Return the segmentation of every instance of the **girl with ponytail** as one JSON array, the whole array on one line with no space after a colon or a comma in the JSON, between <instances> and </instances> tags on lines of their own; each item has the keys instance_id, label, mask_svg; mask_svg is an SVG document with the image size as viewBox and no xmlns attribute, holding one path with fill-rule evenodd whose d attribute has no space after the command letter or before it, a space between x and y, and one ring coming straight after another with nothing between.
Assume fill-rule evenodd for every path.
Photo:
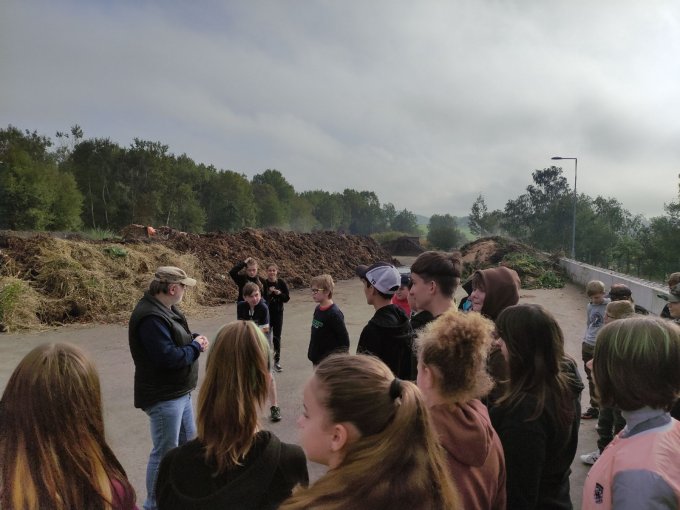
<instances>
[{"instance_id":1,"label":"girl with ponytail","mask_svg":"<svg viewBox=\"0 0 680 510\"><path fill-rule=\"evenodd\" d=\"M413 383L397 379L383 362L371 356L352 356L338 353L322 361L304 388L304 411L298 421L302 446L309 460L329 466L329 471L310 488L299 490L281 506L281 510L304 509L367 509L374 510L398 508L421 509L459 509L458 495L448 475L443 453L429 422L428 409L418 389Z\"/></svg>"}]
</instances>

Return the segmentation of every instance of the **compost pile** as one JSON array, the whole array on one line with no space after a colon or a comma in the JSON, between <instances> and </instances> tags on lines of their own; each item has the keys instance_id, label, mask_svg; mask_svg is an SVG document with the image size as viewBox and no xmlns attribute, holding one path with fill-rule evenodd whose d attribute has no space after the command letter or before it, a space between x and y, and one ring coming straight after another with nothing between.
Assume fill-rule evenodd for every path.
<instances>
[{"instance_id":1,"label":"compost pile","mask_svg":"<svg viewBox=\"0 0 680 510\"><path fill-rule=\"evenodd\" d=\"M0 233L0 330L32 329L73 322L114 322L126 320L152 278L156 266L173 265L183 268L200 283L187 296L181 307L186 310L219 305L234 301L237 295L236 286L227 273L232 266L250 256L260 259L260 273L264 278L266 262L276 262L280 275L293 288L305 287L313 276L327 272L337 279L352 278L356 265L391 259L390 255L370 237L346 235L330 232L304 233L249 229L233 234L223 233L191 234L163 227L154 230L152 237L138 236L122 240L89 241L73 235L66 239L44 234L18 236L9 231Z\"/></svg>"},{"instance_id":2,"label":"compost pile","mask_svg":"<svg viewBox=\"0 0 680 510\"><path fill-rule=\"evenodd\" d=\"M559 264L559 257L538 251L527 245L498 236L477 239L460 248L463 262L463 276L465 280L476 270L503 265L515 270L521 279L522 287L526 289L545 288L559 288L563 287L567 277Z\"/></svg>"}]
</instances>

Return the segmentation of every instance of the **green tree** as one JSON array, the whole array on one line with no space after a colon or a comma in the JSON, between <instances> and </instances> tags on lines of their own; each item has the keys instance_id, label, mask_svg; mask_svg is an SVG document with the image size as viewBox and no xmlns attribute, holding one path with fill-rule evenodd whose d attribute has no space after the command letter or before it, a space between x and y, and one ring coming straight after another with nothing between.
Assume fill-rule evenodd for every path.
<instances>
[{"instance_id":1,"label":"green tree","mask_svg":"<svg viewBox=\"0 0 680 510\"><path fill-rule=\"evenodd\" d=\"M252 186L255 199L256 208L257 226L261 228L278 226L279 227L287 226L287 218L290 213L289 206L287 213L281 203L275 189L272 185L265 183L257 183L253 182Z\"/></svg>"},{"instance_id":2,"label":"green tree","mask_svg":"<svg viewBox=\"0 0 680 510\"><path fill-rule=\"evenodd\" d=\"M419 232L418 224L416 215L412 212L406 209L404 209L395 214L391 224L392 231L403 232L411 234L418 234Z\"/></svg>"},{"instance_id":3,"label":"green tree","mask_svg":"<svg viewBox=\"0 0 680 510\"><path fill-rule=\"evenodd\" d=\"M0 227L12 229L45 230L74 230L80 228L80 211L82 207L82 197L71 174L58 169L55 155L47 151L51 144L49 138L27 131L23 132L12 126L0 131Z\"/></svg>"},{"instance_id":4,"label":"green tree","mask_svg":"<svg viewBox=\"0 0 680 510\"><path fill-rule=\"evenodd\" d=\"M327 230L336 230L340 228L348 228L350 216L348 211L345 210L343 194L335 193L332 194L326 191L317 190L307 191L300 194L301 198L309 202L313 206L312 213L320 229Z\"/></svg>"},{"instance_id":5,"label":"green tree","mask_svg":"<svg viewBox=\"0 0 680 510\"><path fill-rule=\"evenodd\" d=\"M439 215L434 214L430 219L428 226L428 230L427 239L429 243L433 248L448 251L459 246L463 239L463 235L458 229L456 219L449 214Z\"/></svg>"},{"instance_id":6,"label":"green tree","mask_svg":"<svg viewBox=\"0 0 680 510\"><path fill-rule=\"evenodd\" d=\"M206 211L207 219L206 228L210 231L223 230L233 232L249 226L254 226L256 219L255 215L256 207L251 185L246 176L229 170L223 171L217 171L212 167L208 183L203 191L202 202Z\"/></svg>"},{"instance_id":7,"label":"green tree","mask_svg":"<svg viewBox=\"0 0 680 510\"><path fill-rule=\"evenodd\" d=\"M350 218L349 229L352 234L367 235L385 230L386 226L384 215L377 196L374 192L364 191L358 192L352 189L345 189L343 193L344 203L346 209L349 213Z\"/></svg>"},{"instance_id":8,"label":"green tree","mask_svg":"<svg viewBox=\"0 0 680 510\"><path fill-rule=\"evenodd\" d=\"M293 202L296 198L296 193L293 187L278 170L272 169L268 169L262 173L255 175L252 180L252 185L258 201L261 188L266 196L270 191L263 186L269 185L275 194L276 198L276 211L262 213L265 217L269 215L274 216L269 220L267 220L267 225L283 226L287 226L291 218L291 209ZM273 203L271 197L266 198Z\"/></svg>"}]
</instances>

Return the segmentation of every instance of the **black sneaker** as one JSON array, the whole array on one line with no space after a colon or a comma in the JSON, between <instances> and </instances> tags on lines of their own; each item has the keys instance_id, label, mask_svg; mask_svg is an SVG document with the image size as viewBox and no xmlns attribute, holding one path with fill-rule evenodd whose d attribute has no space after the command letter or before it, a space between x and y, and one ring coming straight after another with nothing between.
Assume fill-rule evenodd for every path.
<instances>
[{"instance_id":1,"label":"black sneaker","mask_svg":"<svg viewBox=\"0 0 680 510\"><path fill-rule=\"evenodd\" d=\"M277 406L271 406L270 410L271 414L270 419L273 422L277 422L281 420L281 415L280 408Z\"/></svg>"},{"instance_id":2,"label":"black sneaker","mask_svg":"<svg viewBox=\"0 0 680 510\"><path fill-rule=\"evenodd\" d=\"M275 362L274 367L277 373L278 372L282 372L282 367L280 363L279 362Z\"/></svg>"},{"instance_id":3,"label":"black sneaker","mask_svg":"<svg viewBox=\"0 0 680 510\"><path fill-rule=\"evenodd\" d=\"M597 419L599 416L599 410L596 408L590 407L581 415L581 419Z\"/></svg>"}]
</instances>

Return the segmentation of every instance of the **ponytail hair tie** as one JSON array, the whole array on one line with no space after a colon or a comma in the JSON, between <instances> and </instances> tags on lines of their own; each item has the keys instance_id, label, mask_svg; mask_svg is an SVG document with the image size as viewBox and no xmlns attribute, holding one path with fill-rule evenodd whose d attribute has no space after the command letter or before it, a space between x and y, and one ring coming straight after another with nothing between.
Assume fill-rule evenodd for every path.
<instances>
[{"instance_id":1,"label":"ponytail hair tie","mask_svg":"<svg viewBox=\"0 0 680 510\"><path fill-rule=\"evenodd\" d=\"M389 394L391 399L394 400L402 396L402 386L400 378L395 377L392 382L389 389Z\"/></svg>"}]
</instances>

